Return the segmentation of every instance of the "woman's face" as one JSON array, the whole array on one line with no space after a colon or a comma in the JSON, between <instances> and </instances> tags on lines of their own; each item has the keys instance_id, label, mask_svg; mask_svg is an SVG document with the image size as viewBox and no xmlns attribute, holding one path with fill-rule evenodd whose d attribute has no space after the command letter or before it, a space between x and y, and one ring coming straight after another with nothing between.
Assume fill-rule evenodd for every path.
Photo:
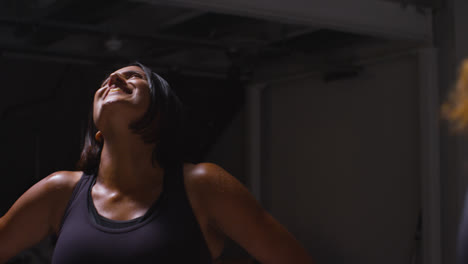
<instances>
[{"instance_id":1,"label":"woman's face","mask_svg":"<svg viewBox=\"0 0 468 264\"><path fill-rule=\"evenodd\" d=\"M147 110L150 104L150 93L149 84L145 73L139 66L129 66L120 69L114 72L102 83L101 87L96 92L94 97L93 118L98 129L104 120L108 120L112 118L116 118L128 124L142 117Z\"/></svg>"}]
</instances>

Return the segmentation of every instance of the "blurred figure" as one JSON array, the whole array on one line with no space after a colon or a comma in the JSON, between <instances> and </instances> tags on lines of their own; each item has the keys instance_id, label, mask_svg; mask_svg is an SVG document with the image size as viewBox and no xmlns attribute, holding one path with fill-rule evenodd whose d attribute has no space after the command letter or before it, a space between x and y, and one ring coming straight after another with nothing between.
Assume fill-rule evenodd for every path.
<instances>
[{"instance_id":1,"label":"blurred figure","mask_svg":"<svg viewBox=\"0 0 468 264\"><path fill-rule=\"evenodd\" d=\"M442 107L442 116L451 122L451 127L455 132L464 133L468 132L468 59L465 59L462 63L459 69L458 78L453 91L449 95L447 102ZM468 264L468 192L466 192L464 206L459 226L457 248L457 264Z\"/></svg>"}]
</instances>

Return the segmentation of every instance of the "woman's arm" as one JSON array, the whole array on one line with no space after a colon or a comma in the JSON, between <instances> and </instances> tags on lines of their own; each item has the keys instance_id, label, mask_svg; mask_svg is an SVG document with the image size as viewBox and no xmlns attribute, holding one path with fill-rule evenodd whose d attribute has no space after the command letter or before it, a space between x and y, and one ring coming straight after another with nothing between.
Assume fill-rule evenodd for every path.
<instances>
[{"instance_id":1,"label":"woman's arm","mask_svg":"<svg viewBox=\"0 0 468 264\"><path fill-rule=\"evenodd\" d=\"M208 213L209 218L220 231L235 241L246 250L261 263L273 264L278 263L293 263L298 264L305 263L309 264L313 263L312 259L307 252L293 236L278 222L267 212L263 209L245 187L240 182L227 172L217 165L209 163L202 163L195 166L192 177L189 177L190 185L197 190L199 196Z\"/></svg>"},{"instance_id":2,"label":"woman's arm","mask_svg":"<svg viewBox=\"0 0 468 264\"><path fill-rule=\"evenodd\" d=\"M81 176L81 172L58 172L48 176L37 183L28 190L17 200L6 214L0 218L0 264L5 262L23 250L34 245L43 239L48 235L58 230L63 213L76 183Z\"/></svg>"}]
</instances>

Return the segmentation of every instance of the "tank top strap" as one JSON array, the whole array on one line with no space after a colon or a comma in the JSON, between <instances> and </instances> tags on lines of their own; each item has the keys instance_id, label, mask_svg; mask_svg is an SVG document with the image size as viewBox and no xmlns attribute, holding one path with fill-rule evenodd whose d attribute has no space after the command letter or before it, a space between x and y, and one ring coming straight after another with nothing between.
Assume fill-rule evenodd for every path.
<instances>
[{"instance_id":1,"label":"tank top strap","mask_svg":"<svg viewBox=\"0 0 468 264\"><path fill-rule=\"evenodd\" d=\"M58 233L56 236L59 236L62 229L63 224L65 220L68 216L74 205L76 200L80 193L86 190L93 177L93 175L90 175L83 172L82 176L81 177L75 186L66 207L66 209L62 218L60 226Z\"/></svg>"}]
</instances>

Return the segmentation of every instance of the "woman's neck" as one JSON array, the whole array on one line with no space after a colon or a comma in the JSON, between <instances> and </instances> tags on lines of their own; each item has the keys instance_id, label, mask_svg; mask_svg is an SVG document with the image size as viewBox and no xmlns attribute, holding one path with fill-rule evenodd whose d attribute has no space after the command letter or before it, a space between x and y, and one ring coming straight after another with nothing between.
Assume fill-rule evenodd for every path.
<instances>
[{"instance_id":1,"label":"woman's neck","mask_svg":"<svg viewBox=\"0 0 468 264\"><path fill-rule=\"evenodd\" d=\"M162 181L164 172L157 162L152 160L153 156L154 144L145 144L142 140L140 136L133 134L116 136L115 134L105 136L98 174L97 183L107 188L126 193L133 193L162 184Z\"/></svg>"}]
</instances>

